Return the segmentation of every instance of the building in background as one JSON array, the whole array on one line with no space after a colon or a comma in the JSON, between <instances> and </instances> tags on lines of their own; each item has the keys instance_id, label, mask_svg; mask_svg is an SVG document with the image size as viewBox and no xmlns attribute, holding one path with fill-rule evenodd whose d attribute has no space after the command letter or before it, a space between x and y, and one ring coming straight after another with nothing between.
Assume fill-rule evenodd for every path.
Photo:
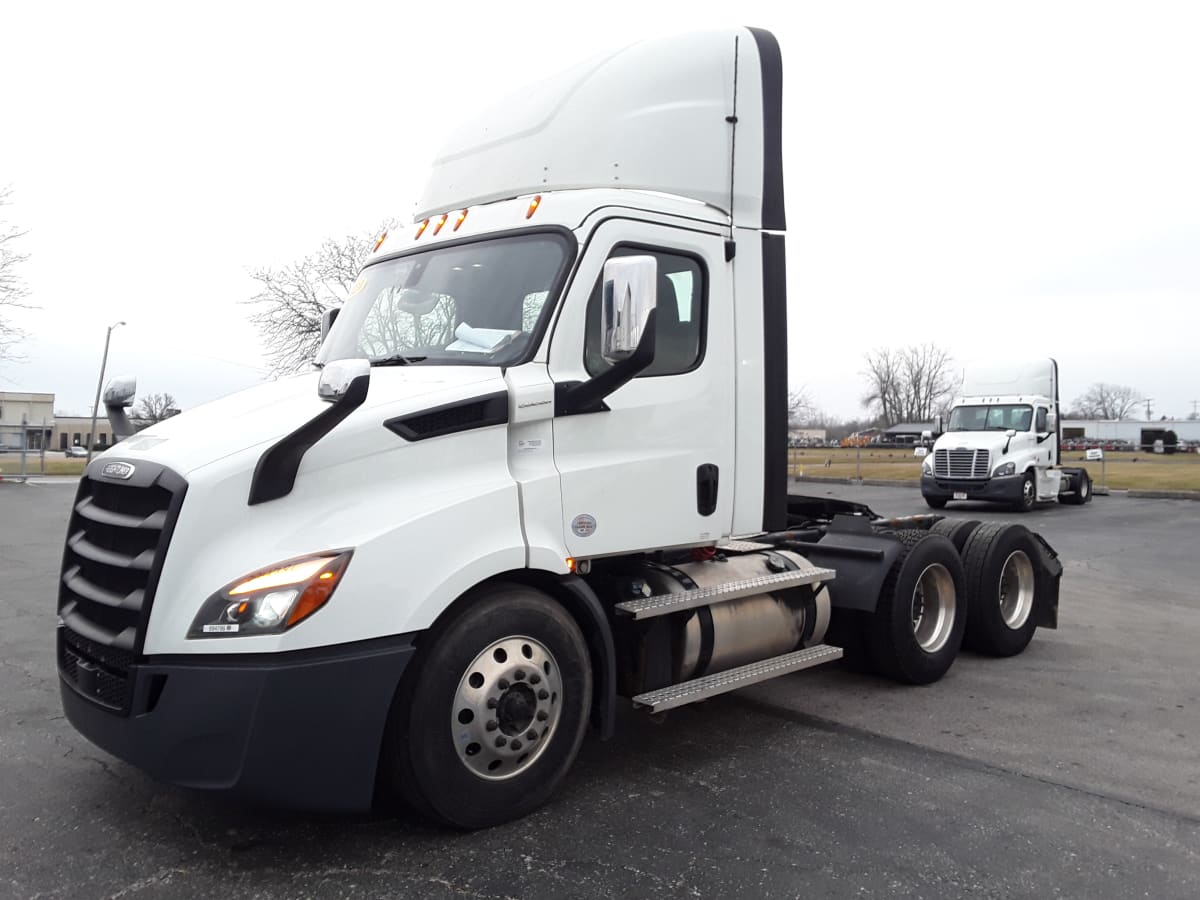
<instances>
[{"instance_id":1,"label":"building in background","mask_svg":"<svg viewBox=\"0 0 1200 900\"><path fill-rule=\"evenodd\" d=\"M1073 443L1099 442L1118 445L1126 449L1152 449L1156 440L1162 440L1169 444L1171 439L1165 433L1173 432L1179 444L1192 445L1200 442L1200 420L1159 419L1155 420L1118 420L1064 419L1062 423L1062 439L1066 449L1074 449Z\"/></svg>"},{"instance_id":2,"label":"building in background","mask_svg":"<svg viewBox=\"0 0 1200 900\"><path fill-rule=\"evenodd\" d=\"M60 416L55 419L53 438L47 449L64 451L75 446L86 447L91 439L90 431L92 426L91 416ZM111 443L111 429L105 411L101 410L96 420L95 450L107 449Z\"/></svg>"},{"instance_id":3,"label":"building in background","mask_svg":"<svg viewBox=\"0 0 1200 900\"><path fill-rule=\"evenodd\" d=\"M19 451L23 448L28 451L40 450L49 446L55 422L54 407L55 395L51 393L39 393L0 391L0 452Z\"/></svg>"}]
</instances>

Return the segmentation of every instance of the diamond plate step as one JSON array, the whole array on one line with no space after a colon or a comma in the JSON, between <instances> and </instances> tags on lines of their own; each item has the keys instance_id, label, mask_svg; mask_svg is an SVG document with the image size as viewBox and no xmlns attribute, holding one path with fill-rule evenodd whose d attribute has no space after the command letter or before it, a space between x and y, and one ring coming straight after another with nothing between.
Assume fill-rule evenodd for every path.
<instances>
[{"instance_id":1,"label":"diamond plate step","mask_svg":"<svg viewBox=\"0 0 1200 900\"><path fill-rule=\"evenodd\" d=\"M706 676L638 695L632 698L635 706L646 707L655 713L681 706L779 676L837 660L842 657L843 649L828 645L817 645L812 647L756 662L719 673Z\"/></svg>"},{"instance_id":2,"label":"diamond plate step","mask_svg":"<svg viewBox=\"0 0 1200 900\"><path fill-rule=\"evenodd\" d=\"M616 610L637 620L659 616L770 591L829 581L835 577L835 571L827 568L810 567L707 587L664 594L622 602L615 605Z\"/></svg>"},{"instance_id":3,"label":"diamond plate step","mask_svg":"<svg viewBox=\"0 0 1200 900\"><path fill-rule=\"evenodd\" d=\"M776 549L774 545L756 542L751 540L731 540L723 544L718 545L716 549L722 551L745 553Z\"/></svg>"}]
</instances>

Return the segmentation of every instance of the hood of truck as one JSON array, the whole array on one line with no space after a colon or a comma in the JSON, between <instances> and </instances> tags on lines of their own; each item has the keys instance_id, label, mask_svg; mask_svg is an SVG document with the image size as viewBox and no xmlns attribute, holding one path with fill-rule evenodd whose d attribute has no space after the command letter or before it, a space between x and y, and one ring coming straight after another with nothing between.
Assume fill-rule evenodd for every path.
<instances>
[{"instance_id":1,"label":"hood of truck","mask_svg":"<svg viewBox=\"0 0 1200 900\"><path fill-rule=\"evenodd\" d=\"M1006 433L997 431L979 432L960 431L945 433L938 438L934 445L934 450L972 449L985 449L991 451L993 458L997 458L1008 440Z\"/></svg>"},{"instance_id":2,"label":"hood of truck","mask_svg":"<svg viewBox=\"0 0 1200 900\"><path fill-rule=\"evenodd\" d=\"M330 407L329 403L318 398L317 389L320 373L315 371L276 380L228 396L166 419L124 440L106 452L105 457L156 460L184 476L201 467L257 445L269 446ZM353 413L354 420L370 415L382 422L386 418L505 388L498 369L476 366L372 367L370 387L366 401Z\"/></svg>"}]
</instances>

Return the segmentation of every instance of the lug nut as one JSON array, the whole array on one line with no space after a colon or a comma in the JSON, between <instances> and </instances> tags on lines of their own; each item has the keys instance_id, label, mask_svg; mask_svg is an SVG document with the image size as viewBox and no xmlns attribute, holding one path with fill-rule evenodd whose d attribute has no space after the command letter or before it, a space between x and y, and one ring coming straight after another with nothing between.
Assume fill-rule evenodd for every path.
<instances>
[{"instance_id":1,"label":"lug nut","mask_svg":"<svg viewBox=\"0 0 1200 900\"><path fill-rule=\"evenodd\" d=\"M530 676L529 680L530 684L538 684L541 680L541 676L535 672Z\"/></svg>"},{"instance_id":2,"label":"lug nut","mask_svg":"<svg viewBox=\"0 0 1200 900\"><path fill-rule=\"evenodd\" d=\"M501 748L505 746L507 742L506 738L503 736L498 736L495 740L495 745L497 748Z\"/></svg>"},{"instance_id":3,"label":"lug nut","mask_svg":"<svg viewBox=\"0 0 1200 900\"><path fill-rule=\"evenodd\" d=\"M498 700L495 698L488 698L486 703L487 709L496 709L498 706Z\"/></svg>"},{"instance_id":4,"label":"lug nut","mask_svg":"<svg viewBox=\"0 0 1200 900\"><path fill-rule=\"evenodd\" d=\"M545 688L538 690L538 699L543 700L548 699L549 693Z\"/></svg>"},{"instance_id":5,"label":"lug nut","mask_svg":"<svg viewBox=\"0 0 1200 900\"><path fill-rule=\"evenodd\" d=\"M546 721L548 718L548 713L543 710L539 710L536 715L537 721Z\"/></svg>"},{"instance_id":6,"label":"lug nut","mask_svg":"<svg viewBox=\"0 0 1200 900\"><path fill-rule=\"evenodd\" d=\"M508 689L511 686L508 680L503 678L499 680L498 685L499 689L503 691Z\"/></svg>"},{"instance_id":7,"label":"lug nut","mask_svg":"<svg viewBox=\"0 0 1200 900\"><path fill-rule=\"evenodd\" d=\"M532 730L526 733L526 738L531 742L537 739L538 736L536 731Z\"/></svg>"},{"instance_id":8,"label":"lug nut","mask_svg":"<svg viewBox=\"0 0 1200 900\"><path fill-rule=\"evenodd\" d=\"M520 681L524 680L525 676L525 672L521 669L517 669L514 673L514 678L516 681Z\"/></svg>"},{"instance_id":9,"label":"lug nut","mask_svg":"<svg viewBox=\"0 0 1200 900\"><path fill-rule=\"evenodd\" d=\"M485 726L487 731L495 731L498 727L498 720L489 720Z\"/></svg>"},{"instance_id":10,"label":"lug nut","mask_svg":"<svg viewBox=\"0 0 1200 900\"><path fill-rule=\"evenodd\" d=\"M519 751L522 746L520 740L514 740L511 745L511 750L515 751Z\"/></svg>"}]
</instances>

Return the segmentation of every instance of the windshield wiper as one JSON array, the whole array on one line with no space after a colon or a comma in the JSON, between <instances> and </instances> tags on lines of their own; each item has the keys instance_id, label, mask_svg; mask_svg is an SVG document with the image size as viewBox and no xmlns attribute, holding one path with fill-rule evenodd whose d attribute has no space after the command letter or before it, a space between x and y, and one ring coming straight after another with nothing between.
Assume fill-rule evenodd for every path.
<instances>
[{"instance_id":1,"label":"windshield wiper","mask_svg":"<svg viewBox=\"0 0 1200 900\"><path fill-rule=\"evenodd\" d=\"M370 360L370 366L399 366L408 365L424 361L428 357L424 356L407 356L400 354L396 354L391 356Z\"/></svg>"}]
</instances>

